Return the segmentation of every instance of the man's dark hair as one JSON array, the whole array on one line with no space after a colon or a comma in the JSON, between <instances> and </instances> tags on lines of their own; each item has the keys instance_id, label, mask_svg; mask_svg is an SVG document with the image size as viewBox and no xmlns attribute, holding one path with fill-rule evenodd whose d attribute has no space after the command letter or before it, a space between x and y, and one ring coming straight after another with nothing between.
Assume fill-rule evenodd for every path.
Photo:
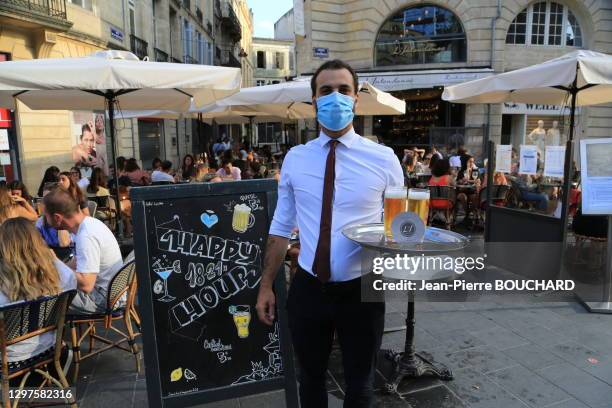
<instances>
[{"instance_id":1,"label":"man's dark hair","mask_svg":"<svg viewBox=\"0 0 612 408\"><path fill-rule=\"evenodd\" d=\"M172 162L167 160L161 162L161 167L162 171L166 172L170 170L172 167Z\"/></svg>"},{"instance_id":2,"label":"man's dark hair","mask_svg":"<svg viewBox=\"0 0 612 408\"><path fill-rule=\"evenodd\" d=\"M81 132L80 139L82 139L85 132L87 132L94 133L89 125L90 124L83 124L81 128Z\"/></svg>"},{"instance_id":3,"label":"man's dark hair","mask_svg":"<svg viewBox=\"0 0 612 408\"><path fill-rule=\"evenodd\" d=\"M357 75L353 68L348 64L341 60L335 59L324 63L318 68L314 74L311 79L311 86L312 96L315 97L317 88L316 80L319 74L324 70L336 70L345 69L349 71L353 78L354 93L357 94L359 90L359 84Z\"/></svg>"},{"instance_id":4,"label":"man's dark hair","mask_svg":"<svg viewBox=\"0 0 612 408\"><path fill-rule=\"evenodd\" d=\"M66 217L70 217L71 216L79 211L79 205L68 191L66 191L58 187L51 190L43 199L45 210L48 214L60 214Z\"/></svg>"}]
</instances>

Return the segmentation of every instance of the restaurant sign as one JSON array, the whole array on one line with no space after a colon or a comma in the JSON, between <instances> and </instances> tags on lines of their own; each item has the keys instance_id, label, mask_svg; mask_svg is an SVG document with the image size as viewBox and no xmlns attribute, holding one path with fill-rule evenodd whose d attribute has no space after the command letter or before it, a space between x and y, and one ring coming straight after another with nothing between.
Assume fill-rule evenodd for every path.
<instances>
[{"instance_id":1,"label":"restaurant sign","mask_svg":"<svg viewBox=\"0 0 612 408\"><path fill-rule=\"evenodd\" d=\"M564 115L569 115L569 108L556 105L540 104L531 104L508 102L502 104L502 114L517 114L540 115L551 115L555 116ZM580 113L580 108L576 107L576 113Z\"/></svg>"},{"instance_id":2,"label":"restaurant sign","mask_svg":"<svg viewBox=\"0 0 612 408\"><path fill-rule=\"evenodd\" d=\"M360 81L366 81L381 90L386 91L393 91L423 88L432 88L438 86L447 86L490 76L493 72L489 69L481 69L477 70L430 70L405 72L383 73L376 73L358 74Z\"/></svg>"}]
</instances>

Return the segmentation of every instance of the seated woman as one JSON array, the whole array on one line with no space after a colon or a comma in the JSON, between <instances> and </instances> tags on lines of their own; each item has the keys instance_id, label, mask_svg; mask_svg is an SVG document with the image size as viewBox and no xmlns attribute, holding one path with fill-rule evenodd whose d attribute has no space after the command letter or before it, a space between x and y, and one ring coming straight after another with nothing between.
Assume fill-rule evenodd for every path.
<instances>
[{"instance_id":1,"label":"seated woman","mask_svg":"<svg viewBox=\"0 0 612 408\"><path fill-rule=\"evenodd\" d=\"M91 215L103 221L110 221L110 218L114 218L114 211L116 207L115 200L110 196L110 192L107 186L107 179L102 169L100 168L94 168L92 174L91 181L86 190L88 198L96 202L100 211L96 211L96 214Z\"/></svg>"},{"instance_id":2,"label":"seated woman","mask_svg":"<svg viewBox=\"0 0 612 408\"><path fill-rule=\"evenodd\" d=\"M55 295L67 290L76 289L76 278L74 272L56 258L46 245L41 236L31 222L21 218L14 218L3 223L0 227L0 273L3 278L0 281L0 305L5 305L17 302L30 301L42 296ZM9 365L34 357L52 348L55 343L55 332L48 332L8 347L8 361Z\"/></svg>"},{"instance_id":3,"label":"seated woman","mask_svg":"<svg viewBox=\"0 0 612 408\"><path fill-rule=\"evenodd\" d=\"M455 181L450 174L450 165L448 159L438 159L435 163L432 169L432 176L427 184L430 186L440 186L455 187ZM430 203L431 207L439 209L448 208L453 205L446 200L438 199L432 199Z\"/></svg>"},{"instance_id":4,"label":"seated woman","mask_svg":"<svg viewBox=\"0 0 612 408\"><path fill-rule=\"evenodd\" d=\"M7 187L11 190L11 194L14 196L20 197L24 199L28 202L32 204L32 198L28 191L27 187L20 181L19 180L15 180L10 183L9 183Z\"/></svg>"},{"instance_id":5,"label":"seated woman","mask_svg":"<svg viewBox=\"0 0 612 408\"><path fill-rule=\"evenodd\" d=\"M79 205L79 207L84 214L88 216L93 215L89 213L88 205L88 201L83 191L76 183L71 176L69 171L60 173L59 181L58 185L63 189L68 192Z\"/></svg>"},{"instance_id":6,"label":"seated woman","mask_svg":"<svg viewBox=\"0 0 612 408\"><path fill-rule=\"evenodd\" d=\"M45 173L37 191L38 198L43 196L43 190L46 183L55 183L59 181L60 169L55 166L51 166L45 170Z\"/></svg>"},{"instance_id":7,"label":"seated woman","mask_svg":"<svg viewBox=\"0 0 612 408\"><path fill-rule=\"evenodd\" d=\"M10 190L5 187L7 186L0 186L0 224L10 219L20 217L27 219L29 221L33 222L37 220L38 216L37 212L33 208L30 203L21 197L11 195Z\"/></svg>"}]
</instances>

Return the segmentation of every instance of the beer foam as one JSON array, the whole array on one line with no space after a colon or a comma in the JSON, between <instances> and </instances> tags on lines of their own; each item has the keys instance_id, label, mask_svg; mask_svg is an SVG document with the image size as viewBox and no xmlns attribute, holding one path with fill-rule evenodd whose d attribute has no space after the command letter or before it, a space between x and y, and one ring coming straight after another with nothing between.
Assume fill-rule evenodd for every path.
<instances>
[{"instance_id":1,"label":"beer foam","mask_svg":"<svg viewBox=\"0 0 612 408\"><path fill-rule=\"evenodd\" d=\"M426 200L430 198L430 194L428 190L422 191L417 191L410 189L408 193L408 199L417 200Z\"/></svg>"},{"instance_id":2,"label":"beer foam","mask_svg":"<svg viewBox=\"0 0 612 408\"><path fill-rule=\"evenodd\" d=\"M250 211L251 208L247 205L242 203L240 204L236 204L234 207L235 210L246 212Z\"/></svg>"},{"instance_id":3,"label":"beer foam","mask_svg":"<svg viewBox=\"0 0 612 408\"><path fill-rule=\"evenodd\" d=\"M406 192L405 190L387 190L386 192L385 190L384 198L399 199L404 199L407 197Z\"/></svg>"}]
</instances>

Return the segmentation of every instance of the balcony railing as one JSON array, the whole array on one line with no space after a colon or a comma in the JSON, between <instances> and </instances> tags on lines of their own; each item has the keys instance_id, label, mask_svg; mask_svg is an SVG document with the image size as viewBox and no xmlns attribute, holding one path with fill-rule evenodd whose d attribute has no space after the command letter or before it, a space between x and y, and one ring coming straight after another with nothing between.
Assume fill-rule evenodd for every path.
<instances>
[{"instance_id":1,"label":"balcony railing","mask_svg":"<svg viewBox=\"0 0 612 408\"><path fill-rule=\"evenodd\" d=\"M48 25L66 29L73 25L67 20L66 7L66 0L0 0L0 15L12 14L16 14L23 18L34 20L38 20Z\"/></svg>"},{"instance_id":2,"label":"balcony railing","mask_svg":"<svg viewBox=\"0 0 612 408\"><path fill-rule=\"evenodd\" d=\"M130 36L131 44L131 49L134 54L139 58L142 59L148 55L148 43L145 41L133 35Z\"/></svg>"},{"instance_id":3,"label":"balcony railing","mask_svg":"<svg viewBox=\"0 0 612 408\"><path fill-rule=\"evenodd\" d=\"M199 61L195 58L189 55L185 55L184 58L184 63L189 64L199 64Z\"/></svg>"},{"instance_id":4,"label":"balcony railing","mask_svg":"<svg viewBox=\"0 0 612 408\"><path fill-rule=\"evenodd\" d=\"M228 33L229 37L235 42L237 42L241 40L242 35L240 22L231 4L225 4L225 9L223 10L222 29L223 31Z\"/></svg>"},{"instance_id":5,"label":"balcony railing","mask_svg":"<svg viewBox=\"0 0 612 408\"><path fill-rule=\"evenodd\" d=\"M216 53L217 60L215 65L219 65L229 67L241 68L241 64L240 60L236 57L232 51L227 49L221 49L217 48Z\"/></svg>"},{"instance_id":6,"label":"balcony railing","mask_svg":"<svg viewBox=\"0 0 612 408\"><path fill-rule=\"evenodd\" d=\"M168 62L168 59L169 57L167 53L157 48L154 48L154 54L156 63L157 62Z\"/></svg>"}]
</instances>

